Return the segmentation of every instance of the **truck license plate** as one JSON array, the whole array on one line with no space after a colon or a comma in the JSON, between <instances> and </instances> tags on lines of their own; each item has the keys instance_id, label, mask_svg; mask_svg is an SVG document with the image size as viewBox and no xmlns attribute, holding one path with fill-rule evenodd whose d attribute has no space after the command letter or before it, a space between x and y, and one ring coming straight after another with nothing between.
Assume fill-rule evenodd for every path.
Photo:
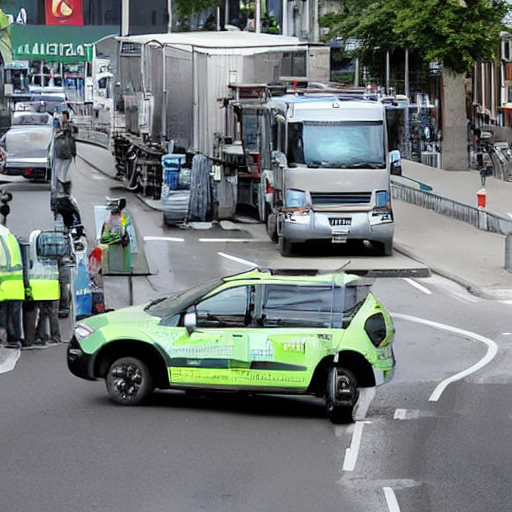
<instances>
[{"instance_id":1,"label":"truck license plate","mask_svg":"<svg viewBox=\"0 0 512 512\"><path fill-rule=\"evenodd\" d=\"M346 243L347 241L347 235L345 234L333 234L332 237L332 243Z\"/></svg>"}]
</instances>

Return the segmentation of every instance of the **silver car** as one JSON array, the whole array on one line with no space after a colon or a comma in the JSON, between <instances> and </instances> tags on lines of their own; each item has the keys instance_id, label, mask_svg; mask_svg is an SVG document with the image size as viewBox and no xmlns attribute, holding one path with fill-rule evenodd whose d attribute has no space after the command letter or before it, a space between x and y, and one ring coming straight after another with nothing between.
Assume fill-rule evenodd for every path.
<instances>
[{"instance_id":1,"label":"silver car","mask_svg":"<svg viewBox=\"0 0 512 512\"><path fill-rule=\"evenodd\" d=\"M41 113L21 111L13 112L12 125L0 140L0 144L6 153L6 161L0 173L12 176L20 176L33 181L39 180L48 181L50 177L53 133L53 116L48 113Z\"/></svg>"}]
</instances>

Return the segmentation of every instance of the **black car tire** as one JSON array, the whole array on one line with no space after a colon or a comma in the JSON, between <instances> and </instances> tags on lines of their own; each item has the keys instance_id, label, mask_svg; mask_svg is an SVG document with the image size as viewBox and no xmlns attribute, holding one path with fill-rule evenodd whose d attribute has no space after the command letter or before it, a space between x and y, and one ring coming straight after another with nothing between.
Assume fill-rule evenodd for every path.
<instances>
[{"instance_id":1,"label":"black car tire","mask_svg":"<svg viewBox=\"0 0 512 512\"><path fill-rule=\"evenodd\" d=\"M358 392L357 381L354 375L350 370L340 367L332 367L329 372L327 380L326 399L327 413L328 417L333 424L353 423L353 412L358 396Z\"/></svg>"},{"instance_id":2,"label":"black car tire","mask_svg":"<svg viewBox=\"0 0 512 512\"><path fill-rule=\"evenodd\" d=\"M293 244L289 242L290 241L283 236L279 236L279 251L281 255L281 256L285 257L290 256L293 252Z\"/></svg>"},{"instance_id":3,"label":"black car tire","mask_svg":"<svg viewBox=\"0 0 512 512\"><path fill-rule=\"evenodd\" d=\"M129 357L124 357L114 361L109 368L105 379L107 390L112 401L118 404L125 405L137 405L143 403L153 391L152 378L149 369L145 363L137 358Z\"/></svg>"}]
</instances>

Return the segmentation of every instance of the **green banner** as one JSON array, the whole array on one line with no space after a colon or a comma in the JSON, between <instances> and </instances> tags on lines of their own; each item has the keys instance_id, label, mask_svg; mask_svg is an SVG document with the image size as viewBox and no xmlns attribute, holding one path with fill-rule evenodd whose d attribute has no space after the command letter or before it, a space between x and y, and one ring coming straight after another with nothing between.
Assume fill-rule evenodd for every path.
<instances>
[{"instance_id":1,"label":"green banner","mask_svg":"<svg viewBox=\"0 0 512 512\"><path fill-rule=\"evenodd\" d=\"M88 61L92 60L92 48L94 43L108 35L119 35L119 26L57 26L35 25L11 25L11 36L14 60L43 60L47 62L56 62L71 63Z\"/></svg>"}]
</instances>

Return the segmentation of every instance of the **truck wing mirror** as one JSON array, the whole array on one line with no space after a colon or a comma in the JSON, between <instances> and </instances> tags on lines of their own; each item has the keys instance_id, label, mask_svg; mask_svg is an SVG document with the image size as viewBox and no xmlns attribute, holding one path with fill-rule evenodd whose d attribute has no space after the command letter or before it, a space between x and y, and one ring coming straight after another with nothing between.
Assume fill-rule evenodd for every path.
<instances>
[{"instance_id":1,"label":"truck wing mirror","mask_svg":"<svg viewBox=\"0 0 512 512\"><path fill-rule=\"evenodd\" d=\"M272 154L272 160L274 164L282 168L286 167L286 158L284 154L282 152L278 151L273 151Z\"/></svg>"},{"instance_id":2,"label":"truck wing mirror","mask_svg":"<svg viewBox=\"0 0 512 512\"><path fill-rule=\"evenodd\" d=\"M389 155L390 163L390 171L391 175L395 175L400 176L402 175L401 154L399 150L392 150Z\"/></svg>"}]
</instances>

